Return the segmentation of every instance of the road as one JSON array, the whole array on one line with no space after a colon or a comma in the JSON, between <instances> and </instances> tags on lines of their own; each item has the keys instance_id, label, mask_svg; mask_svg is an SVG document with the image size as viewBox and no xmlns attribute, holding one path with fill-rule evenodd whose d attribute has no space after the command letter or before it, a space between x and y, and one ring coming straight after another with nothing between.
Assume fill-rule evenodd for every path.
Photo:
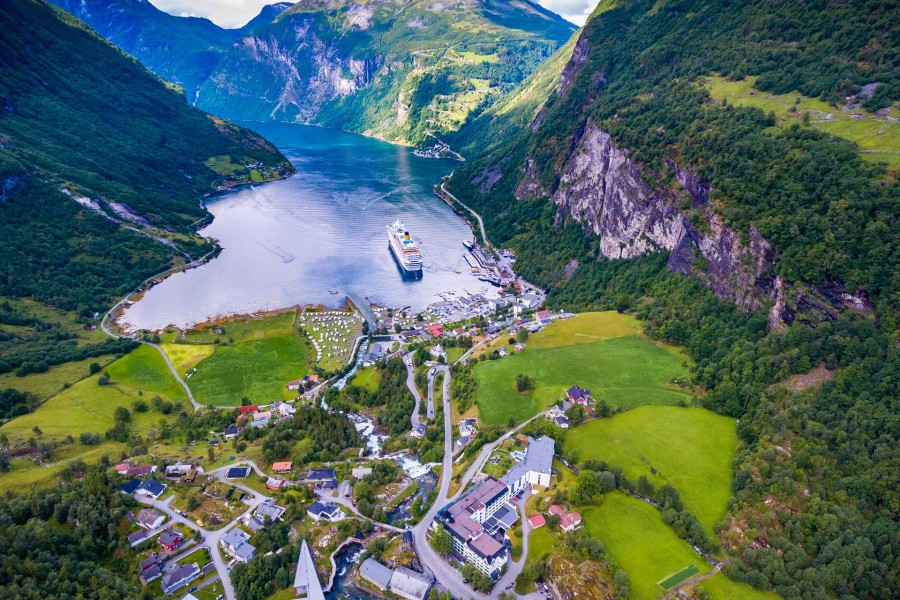
<instances>
[{"instance_id":1,"label":"road","mask_svg":"<svg viewBox=\"0 0 900 600\"><path fill-rule=\"evenodd\" d=\"M441 191L468 211L474 216L478 223L482 239L485 245L496 252L496 250L490 242L487 236L483 221L479 214L460 200L447 190L446 185L446 180L440 184Z\"/></svg>"},{"instance_id":2,"label":"road","mask_svg":"<svg viewBox=\"0 0 900 600\"><path fill-rule=\"evenodd\" d=\"M151 506L164 513L171 519L166 525L176 523L185 526L194 531L199 531L203 540L192 549L207 547L219 577L223 584L223 590L227 600L235 600L235 594L228 570L228 565L223 557L219 542L224 535L233 528L240 518L246 514L255 510L267 497L255 491L248 487L230 480L226 481L224 477L228 469L234 466L249 464L257 474L263 474L253 461L230 464L208 473L224 483L248 493L250 498L243 501L249 506L238 517L222 528L212 531L199 526L195 523L177 513L171 506L174 496L162 501L139 496L135 497L140 503Z\"/></svg>"},{"instance_id":3,"label":"road","mask_svg":"<svg viewBox=\"0 0 900 600\"><path fill-rule=\"evenodd\" d=\"M422 402L421 396L415 384L415 371L412 362L412 355L407 355L404 359L404 364L406 365L408 373L407 380L407 386L414 397L415 403L411 418L411 430L414 430L420 423L419 413Z\"/></svg>"},{"instance_id":4,"label":"road","mask_svg":"<svg viewBox=\"0 0 900 600\"><path fill-rule=\"evenodd\" d=\"M437 372L444 372L445 369L434 367L429 369L428 376L427 402L426 413L427 420L434 420L435 416L434 399L434 382Z\"/></svg>"}]
</instances>

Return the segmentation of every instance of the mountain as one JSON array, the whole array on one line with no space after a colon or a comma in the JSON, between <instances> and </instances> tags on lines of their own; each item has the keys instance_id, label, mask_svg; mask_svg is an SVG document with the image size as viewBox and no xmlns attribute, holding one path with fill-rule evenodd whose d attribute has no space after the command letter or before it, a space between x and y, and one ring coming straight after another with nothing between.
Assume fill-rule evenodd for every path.
<instances>
[{"instance_id":1,"label":"mountain","mask_svg":"<svg viewBox=\"0 0 900 600\"><path fill-rule=\"evenodd\" d=\"M273 4L267 5L262 8L259 14L238 30L241 35L247 35L251 33L255 30L265 25L272 23L282 13L293 5L293 3L285 2L280 2Z\"/></svg>"},{"instance_id":2,"label":"mountain","mask_svg":"<svg viewBox=\"0 0 900 600\"><path fill-rule=\"evenodd\" d=\"M883 2L782 1L630 0L601 3L571 47L565 47L514 91L446 139L468 159L445 184L455 197L481 214L492 243L515 249L517 272L549 288L548 302L559 309L627 309L643 319L651 336L686 347L695 364L692 378L705 390L694 402L739 420L732 499L717 532L729 578L790 597L893 598L898 587L900 481L896 398L900 373L897 325L900 314L900 122L900 79L895 7Z\"/></svg>"},{"instance_id":3,"label":"mountain","mask_svg":"<svg viewBox=\"0 0 900 600\"><path fill-rule=\"evenodd\" d=\"M141 0L57 0L59 5L79 17L161 77L179 84L197 107L227 119L311 122L403 142L421 143L434 136L457 130L462 124L518 84L569 38L576 27L528 0L344 0L336 1L305 0L288 7L284 2L264 8L258 17L239 30L223 30L205 20L169 16Z\"/></svg>"},{"instance_id":4,"label":"mountain","mask_svg":"<svg viewBox=\"0 0 900 600\"><path fill-rule=\"evenodd\" d=\"M188 106L183 96L69 14L38 0L0 0L0 191L0 297L27 297L64 309L90 314L102 309L151 274L209 251L206 241L193 234L192 224L208 215L200 203L203 195L242 183L280 177L294 171L288 162L270 143L254 133Z\"/></svg>"}]
</instances>

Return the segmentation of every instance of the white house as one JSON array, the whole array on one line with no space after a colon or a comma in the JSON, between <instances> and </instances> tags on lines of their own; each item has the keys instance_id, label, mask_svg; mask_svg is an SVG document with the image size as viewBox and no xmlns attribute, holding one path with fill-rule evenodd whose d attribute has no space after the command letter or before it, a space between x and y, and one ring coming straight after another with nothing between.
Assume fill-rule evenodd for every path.
<instances>
[{"instance_id":1,"label":"white house","mask_svg":"<svg viewBox=\"0 0 900 600\"><path fill-rule=\"evenodd\" d=\"M539 438L529 438L525 459L513 466L500 480L509 486L511 494L515 495L528 485L549 487L552 473L552 462L555 450L555 441L547 436L543 436Z\"/></svg>"}]
</instances>

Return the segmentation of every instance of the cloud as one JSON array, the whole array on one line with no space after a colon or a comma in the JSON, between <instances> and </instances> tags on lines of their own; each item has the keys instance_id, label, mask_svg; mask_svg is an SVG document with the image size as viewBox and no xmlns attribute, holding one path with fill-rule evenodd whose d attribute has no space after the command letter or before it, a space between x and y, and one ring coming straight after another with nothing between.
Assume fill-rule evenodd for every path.
<instances>
[{"instance_id":1,"label":"cloud","mask_svg":"<svg viewBox=\"0 0 900 600\"><path fill-rule=\"evenodd\" d=\"M150 0L152 4L161 10L174 15L183 16L195 16L208 18L219 26L227 28L238 28L245 24L259 13L263 6L277 2L279 0Z\"/></svg>"},{"instance_id":2,"label":"cloud","mask_svg":"<svg viewBox=\"0 0 900 600\"><path fill-rule=\"evenodd\" d=\"M571 22L580 26L584 24L586 20L597 5L599 0L534 0L539 4L545 8L554 12L560 15Z\"/></svg>"},{"instance_id":3,"label":"cloud","mask_svg":"<svg viewBox=\"0 0 900 600\"><path fill-rule=\"evenodd\" d=\"M234 28L241 27L258 14L264 5L274 3L279 0L150 0L153 5L162 10L171 14L182 16L186 15L204 17L225 28ZM562 16L571 22L582 25L593 10L599 0L536 0L538 4Z\"/></svg>"}]
</instances>

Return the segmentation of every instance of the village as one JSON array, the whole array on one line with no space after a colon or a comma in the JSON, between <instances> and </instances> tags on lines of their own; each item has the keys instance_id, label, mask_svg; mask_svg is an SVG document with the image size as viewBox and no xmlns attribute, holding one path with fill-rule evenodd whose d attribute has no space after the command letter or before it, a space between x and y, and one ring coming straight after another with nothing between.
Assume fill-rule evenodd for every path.
<instances>
[{"instance_id":1,"label":"village","mask_svg":"<svg viewBox=\"0 0 900 600\"><path fill-rule=\"evenodd\" d=\"M566 530L579 527L580 517L556 505L526 516L524 500L534 491L552 489L554 441L547 437L513 436L519 427L483 447L454 494L450 494L450 476L467 446L479 436L479 420L471 416L455 424L446 418L443 460L434 466L440 477L427 497L416 491L425 472L433 479L432 470L403 451L381 456L379 432L370 420L356 418L357 430L369 440L359 456L323 467L297 468L289 461L273 462L265 472L254 461L236 462L205 471L200 464L175 463L158 472L157 467L123 463L115 469L128 480L120 489L147 507L130 516L134 529L127 542L139 552L141 581L167 595L188 594L182 597L235 597L228 575L235 564L252 562L259 552L254 542L263 530L287 518L304 520L294 586L297 597L322 598L336 585L337 565L351 544L367 554L351 583L370 594L422 600L432 588L455 595L479 594L465 576L471 567L501 589L509 589L523 564L510 562L511 529L515 526L538 528L553 514L563 519ZM407 308L371 307L377 323L368 340L360 334L363 318L356 312L322 310L302 313L297 324L316 349L317 361L340 361L336 348L352 347L351 373L409 353L407 348L423 346L429 350L425 366L430 368L427 417L420 422L414 413L407 436L412 439L424 437L428 423L435 418L434 373L444 374L444 390L450 390L449 362L466 363L475 351L491 351L492 344L523 331L536 333L556 319L574 316L535 310L543 299L540 290L527 287L529 291L490 301L449 296L423 314L412 315ZM314 372L284 383L287 399L237 407L235 422L210 436L209 445L227 452L244 429L266 429L292 419L298 407L317 404L337 379L324 380ZM421 518L408 518L389 523L360 513L358 488L366 486L385 459L398 467L373 500L388 511L415 501ZM560 394L561 401L546 412L545 418L559 427L568 427L564 410L576 403L589 410L592 403L589 391L575 385ZM439 556L432 541L444 532L450 533L451 549ZM393 551L373 553L365 550L376 540ZM458 338L471 339L465 352L447 343ZM449 392L438 407L450 415ZM412 382L412 360L407 360L412 394L419 395ZM502 343L493 358L507 356L507 346ZM514 351L524 352L528 343L516 341Z\"/></svg>"}]
</instances>

